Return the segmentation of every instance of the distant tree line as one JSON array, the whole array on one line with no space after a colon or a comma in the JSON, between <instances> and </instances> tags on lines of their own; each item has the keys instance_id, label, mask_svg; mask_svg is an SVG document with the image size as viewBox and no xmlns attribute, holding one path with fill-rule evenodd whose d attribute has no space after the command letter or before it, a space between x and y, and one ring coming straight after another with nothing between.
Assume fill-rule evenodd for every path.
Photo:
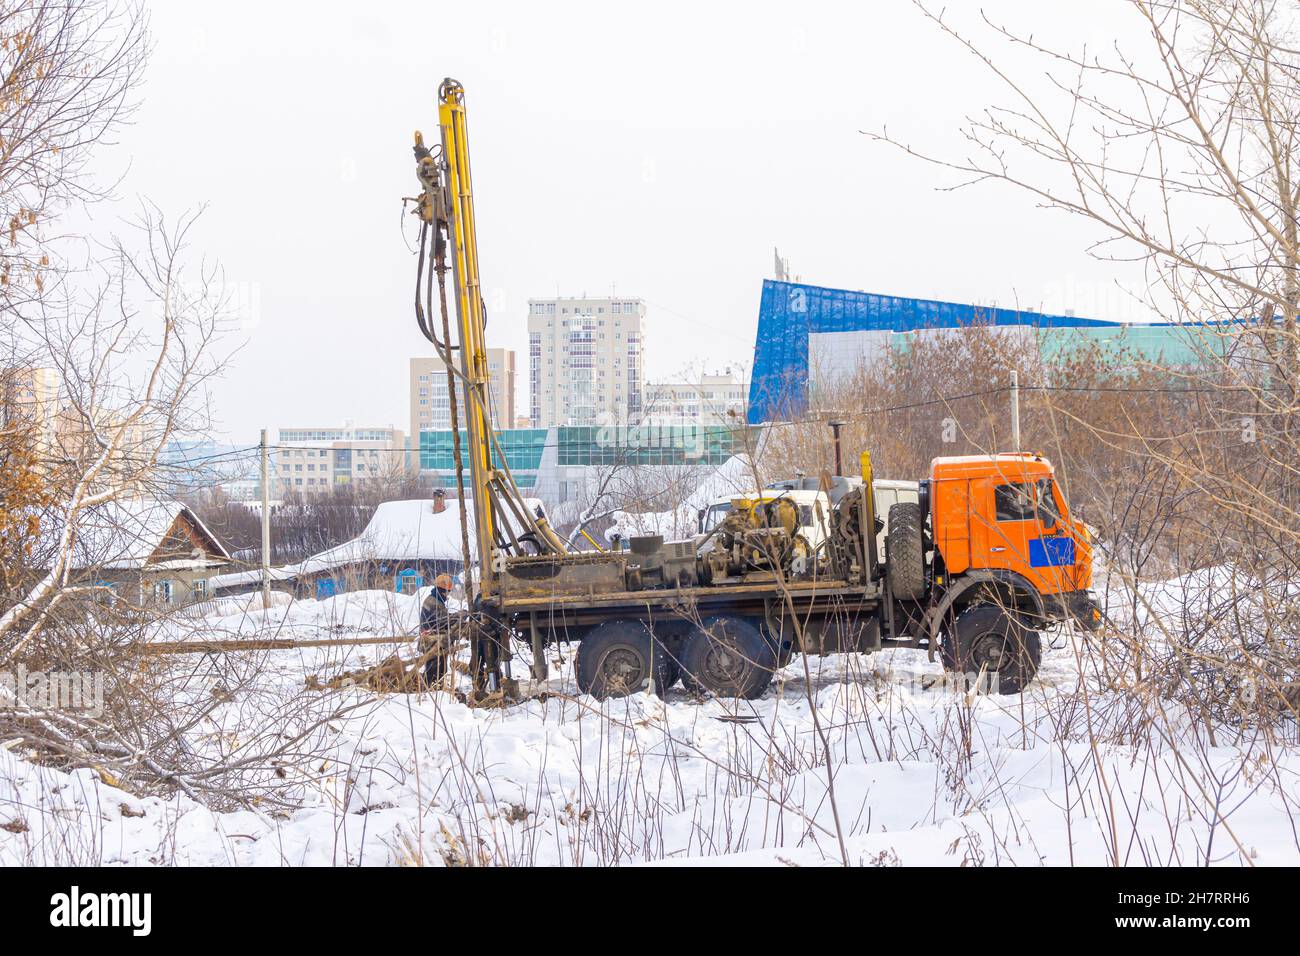
<instances>
[{"instance_id":1,"label":"distant tree line","mask_svg":"<svg viewBox=\"0 0 1300 956\"><path fill-rule=\"evenodd\" d=\"M296 562L357 537L365 528L380 504L387 501L430 498L435 483L424 477L395 475L335 486L328 492L306 496L293 491L271 505L271 564L278 565ZM186 496L186 502L240 562L256 564L261 562L261 524L259 503L234 500L220 488L194 492Z\"/></svg>"}]
</instances>

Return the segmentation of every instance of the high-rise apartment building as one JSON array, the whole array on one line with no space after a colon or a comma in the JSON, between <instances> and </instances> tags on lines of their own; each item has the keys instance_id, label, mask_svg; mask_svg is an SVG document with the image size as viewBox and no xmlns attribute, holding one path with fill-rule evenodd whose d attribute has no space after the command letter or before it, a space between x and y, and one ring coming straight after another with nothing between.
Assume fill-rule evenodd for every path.
<instances>
[{"instance_id":1,"label":"high-rise apartment building","mask_svg":"<svg viewBox=\"0 0 1300 956\"><path fill-rule=\"evenodd\" d=\"M529 418L534 427L607 424L618 425L635 422L641 414L643 401L643 323L646 307L641 299L622 297L582 298L529 299Z\"/></svg>"},{"instance_id":2,"label":"high-rise apartment building","mask_svg":"<svg viewBox=\"0 0 1300 956\"><path fill-rule=\"evenodd\" d=\"M443 360L435 355L410 358L409 388L410 396L410 433L414 439L423 430L450 429L450 411L447 376ZM490 381L490 401L494 428L503 429L514 427L516 415L515 389L516 355L514 350L490 347L487 352ZM458 407L461 394L457 380Z\"/></svg>"},{"instance_id":3,"label":"high-rise apartment building","mask_svg":"<svg viewBox=\"0 0 1300 956\"><path fill-rule=\"evenodd\" d=\"M141 424L129 424L128 411L74 403L67 394L58 370L50 367L20 366L0 369L0 430L18 426L30 431L38 460L52 467L78 467L99 458L103 452L102 441L117 430L121 432L107 461L98 471L96 487L114 483L122 487L137 488L148 478L154 467L152 438Z\"/></svg>"},{"instance_id":4,"label":"high-rise apartment building","mask_svg":"<svg viewBox=\"0 0 1300 956\"><path fill-rule=\"evenodd\" d=\"M53 444L58 417L61 379L56 368L19 366L0 370L0 426L14 426L19 422L35 430L39 440L46 450Z\"/></svg>"}]
</instances>

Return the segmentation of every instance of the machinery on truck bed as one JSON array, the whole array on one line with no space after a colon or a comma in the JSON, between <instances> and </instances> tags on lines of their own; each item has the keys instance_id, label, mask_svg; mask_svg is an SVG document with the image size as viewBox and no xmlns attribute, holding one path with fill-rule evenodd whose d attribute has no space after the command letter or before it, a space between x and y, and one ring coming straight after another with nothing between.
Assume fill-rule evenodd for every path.
<instances>
[{"instance_id":1,"label":"machinery on truck bed","mask_svg":"<svg viewBox=\"0 0 1300 956\"><path fill-rule=\"evenodd\" d=\"M577 641L575 668L580 690L601 697L632 693L652 685L661 692L680 680L693 689L718 696L755 697L794 652L870 651L890 646L925 647L950 670L983 675L1002 693L1017 693L1033 678L1040 660L1040 628L1071 617L1090 627L1101 619L1091 592L1091 550L1084 526L1071 518L1050 462L1032 453L936 458L913 500L891 505L882 555L870 455L861 455L861 478L835 499L815 495L816 523L829 529L819 547L808 547L798 506L779 490L739 497L708 533L679 542L648 535L629 539L627 550L570 552L541 516L530 512L509 472L491 426L485 341L486 311L481 297L463 87L449 78L439 87L441 146L429 148L416 133L417 176L422 188L415 211L422 223L415 307L420 328L447 362L450 385L459 385L463 408L450 387L455 456L469 459L469 483L457 467L461 498L473 501L475 548L462 527L467 586L470 610L448 616L444 632L425 640L430 654L451 654L459 640L469 640L476 692L509 691L514 642L531 645L534 678L546 677L548 644ZM458 337L452 342L444 281L450 259ZM432 320L435 277L442 320L441 337ZM467 445L461 450L457 421L464 413Z\"/></svg>"},{"instance_id":2,"label":"machinery on truck bed","mask_svg":"<svg viewBox=\"0 0 1300 956\"><path fill-rule=\"evenodd\" d=\"M830 491L823 491L818 488L819 479L813 480L804 477L773 482L766 486L765 493L780 492L789 497L799 508L801 525L800 532L812 548L820 549L828 536L828 522L831 509L845 493L861 485L860 478L833 476L829 481ZM887 519L889 507L902 501L919 501L919 482L884 479L875 479L873 485L877 518ZM714 500L698 512L698 526L700 533L709 532L730 510L734 496L725 496ZM884 553L887 523L883 523L877 535L877 553Z\"/></svg>"}]
</instances>

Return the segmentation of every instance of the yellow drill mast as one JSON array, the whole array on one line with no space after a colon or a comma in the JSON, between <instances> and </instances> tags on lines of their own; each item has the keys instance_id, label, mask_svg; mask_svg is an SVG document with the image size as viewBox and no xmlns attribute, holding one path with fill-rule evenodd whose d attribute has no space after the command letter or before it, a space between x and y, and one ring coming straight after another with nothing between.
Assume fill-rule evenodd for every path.
<instances>
[{"instance_id":1,"label":"yellow drill mast","mask_svg":"<svg viewBox=\"0 0 1300 956\"><path fill-rule=\"evenodd\" d=\"M481 291L463 86L449 79L443 82L439 92L439 119L441 131L444 181L444 201L448 210L447 226L452 265L465 401L466 425L478 554L480 559L480 595L492 594L495 542L495 516L488 485L492 481L491 422L488 406L488 369L485 344L486 316Z\"/></svg>"},{"instance_id":2,"label":"yellow drill mast","mask_svg":"<svg viewBox=\"0 0 1300 956\"><path fill-rule=\"evenodd\" d=\"M478 574L478 598L486 606L496 594L499 574L498 555L565 551L564 546L542 516L531 513L512 477L492 427L486 340L486 311L481 291L464 89L460 83L448 77L439 87L440 151L429 150L417 131L415 141L418 178L423 188L414 213L422 220L420 276L417 280L416 309L421 331L434 343L461 386L471 485L461 489L462 499L468 495L474 508ZM450 257L458 338L453 346L446 333L445 259ZM440 340L432 324L432 279L437 274L445 334ZM457 427L456 389L449 389L453 429ZM421 302L426 250L428 258L427 292ZM462 459L458 436L454 442L459 473ZM453 360L452 352L459 351L458 361ZM472 556L465 554L467 569Z\"/></svg>"}]
</instances>

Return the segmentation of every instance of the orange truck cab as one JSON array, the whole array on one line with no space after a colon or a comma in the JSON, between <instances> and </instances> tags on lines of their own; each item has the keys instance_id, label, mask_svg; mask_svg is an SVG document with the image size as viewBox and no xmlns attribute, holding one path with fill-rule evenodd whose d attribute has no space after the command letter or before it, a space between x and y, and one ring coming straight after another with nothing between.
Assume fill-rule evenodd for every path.
<instances>
[{"instance_id":1,"label":"orange truck cab","mask_svg":"<svg viewBox=\"0 0 1300 956\"><path fill-rule=\"evenodd\" d=\"M1068 602L1091 586L1092 550L1084 525L1072 519L1050 462L1038 454L1022 453L987 456L940 457L933 460L928 488L935 545L943 566L942 573L955 577L974 569L1006 571L1007 580L1019 579L1045 599Z\"/></svg>"},{"instance_id":2,"label":"orange truck cab","mask_svg":"<svg viewBox=\"0 0 1300 956\"><path fill-rule=\"evenodd\" d=\"M1004 453L993 455L941 457L933 459L928 480L923 482L915 520L932 555L926 562L926 585L911 571L895 571L894 595L911 607L909 627L932 649L938 648L948 669L1003 674L1003 692L1015 692L1035 673L1040 655L1038 628L1071 618L1089 630L1100 626L1102 616L1091 588L1092 548L1086 526L1073 518L1049 460L1035 453ZM887 563L904 560L914 569L918 548L899 545ZM907 529L907 515L891 515L891 524L897 517Z\"/></svg>"}]
</instances>

